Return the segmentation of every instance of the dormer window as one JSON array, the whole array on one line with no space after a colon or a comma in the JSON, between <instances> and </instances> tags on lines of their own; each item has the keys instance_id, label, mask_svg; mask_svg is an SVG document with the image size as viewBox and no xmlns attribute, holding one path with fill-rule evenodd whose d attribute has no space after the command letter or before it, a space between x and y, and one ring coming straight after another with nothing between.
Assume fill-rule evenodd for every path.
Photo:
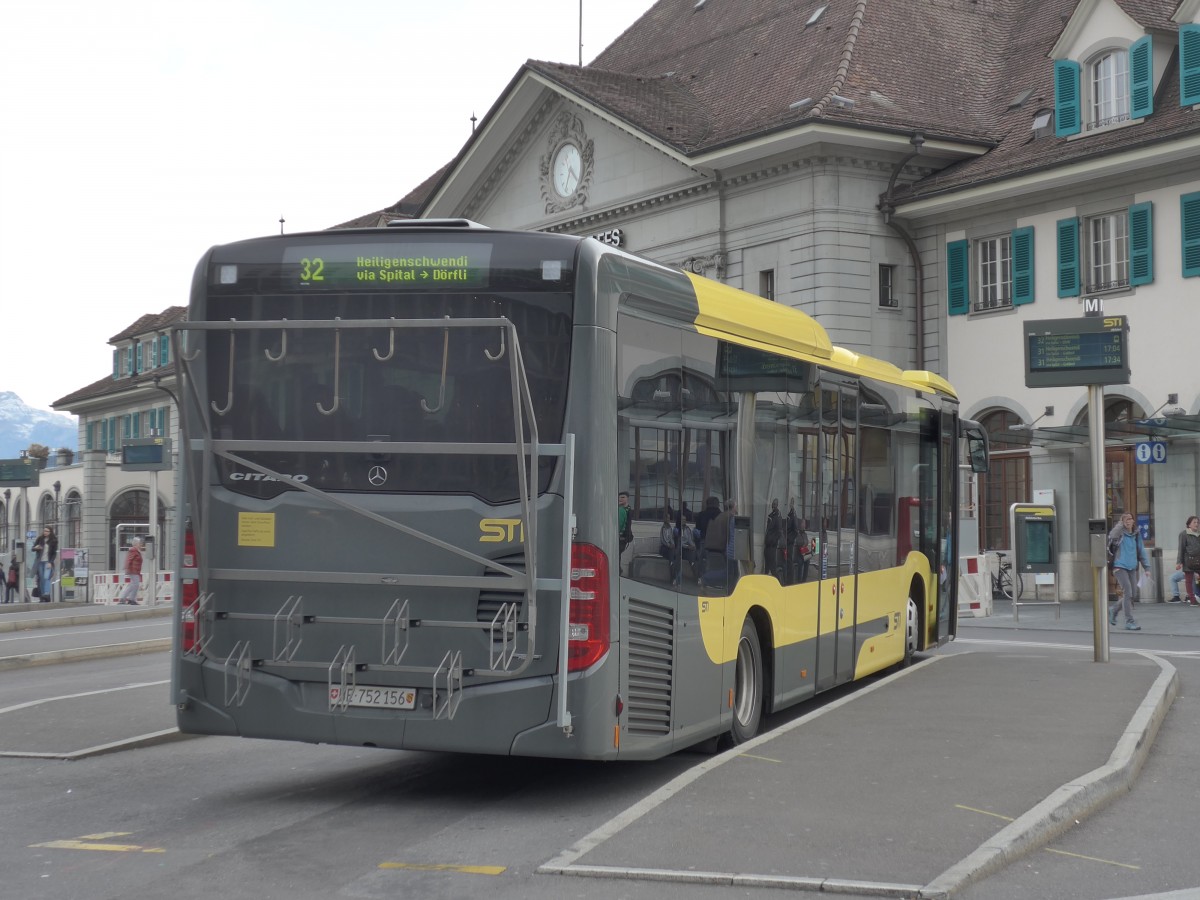
<instances>
[{"instance_id":1,"label":"dormer window","mask_svg":"<svg viewBox=\"0 0 1200 900\"><path fill-rule=\"evenodd\" d=\"M1109 50L1090 64L1091 115L1088 125L1089 130L1109 126L1129 119L1129 78L1128 55L1125 50Z\"/></svg>"},{"instance_id":2,"label":"dormer window","mask_svg":"<svg viewBox=\"0 0 1200 900\"><path fill-rule=\"evenodd\" d=\"M1152 38L1146 35L1127 48L1112 46L1103 49L1089 58L1084 65L1069 59L1056 60L1054 66L1055 94L1055 135L1064 137L1106 129L1151 115L1153 110L1154 76Z\"/></svg>"}]
</instances>

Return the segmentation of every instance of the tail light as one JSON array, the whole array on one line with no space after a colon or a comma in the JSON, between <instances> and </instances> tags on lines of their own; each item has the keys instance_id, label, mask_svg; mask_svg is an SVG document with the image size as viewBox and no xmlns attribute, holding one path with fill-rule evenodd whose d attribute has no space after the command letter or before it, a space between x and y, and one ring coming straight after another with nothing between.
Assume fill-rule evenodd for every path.
<instances>
[{"instance_id":1,"label":"tail light","mask_svg":"<svg viewBox=\"0 0 1200 900\"><path fill-rule=\"evenodd\" d=\"M191 652L196 644L197 610L199 594L199 583L195 573L197 557L194 533L189 522L184 537L184 550L182 564L183 574L190 572L191 577L181 578L182 642L183 653Z\"/></svg>"},{"instance_id":2,"label":"tail light","mask_svg":"<svg viewBox=\"0 0 1200 900\"><path fill-rule=\"evenodd\" d=\"M607 653L610 643L610 615L608 562L605 554L597 546L577 542L572 545L571 556L568 650L568 672L581 671L595 664Z\"/></svg>"}]
</instances>

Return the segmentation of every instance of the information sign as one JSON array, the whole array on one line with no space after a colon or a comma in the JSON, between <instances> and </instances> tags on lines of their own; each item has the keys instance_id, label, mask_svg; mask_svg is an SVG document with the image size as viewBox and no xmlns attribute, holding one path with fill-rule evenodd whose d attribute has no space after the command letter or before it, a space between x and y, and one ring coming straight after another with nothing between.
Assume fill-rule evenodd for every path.
<instances>
[{"instance_id":1,"label":"information sign","mask_svg":"<svg viewBox=\"0 0 1200 900\"><path fill-rule=\"evenodd\" d=\"M16 488L37 486L38 482L38 470L31 459L20 458L22 459L6 459L0 460L0 488Z\"/></svg>"},{"instance_id":2,"label":"information sign","mask_svg":"<svg viewBox=\"0 0 1200 900\"><path fill-rule=\"evenodd\" d=\"M171 441L167 438L147 438L125 439L121 449L121 467L123 471L166 471L171 469Z\"/></svg>"},{"instance_id":3,"label":"information sign","mask_svg":"<svg viewBox=\"0 0 1200 900\"><path fill-rule=\"evenodd\" d=\"M1167 445L1165 441L1145 441L1137 444L1135 448L1135 459L1137 464L1146 464L1165 463L1167 458Z\"/></svg>"},{"instance_id":4,"label":"information sign","mask_svg":"<svg viewBox=\"0 0 1200 900\"><path fill-rule=\"evenodd\" d=\"M1105 316L1033 321L1024 324L1026 387L1084 386L1089 385L1126 384L1130 381L1127 318L1123 316Z\"/></svg>"}]
</instances>

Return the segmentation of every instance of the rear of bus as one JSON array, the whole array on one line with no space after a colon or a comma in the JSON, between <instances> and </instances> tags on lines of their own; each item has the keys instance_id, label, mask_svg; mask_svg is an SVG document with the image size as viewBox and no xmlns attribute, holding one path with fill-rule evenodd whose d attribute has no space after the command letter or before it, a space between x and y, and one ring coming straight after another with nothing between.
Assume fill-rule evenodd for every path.
<instances>
[{"instance_id":1,"label":"rear of bus","mask_svg":"<svg viewBox=\"0 0 1200 900\"><path fill-rule=\"evenodd\" d=\"M567 414L575 353L574 289L580 238L413 224L406 227L271 237L213 248L197 266L188 321L177 334L185 456L181 492L184 558L174 688L181 731L384 747L551 756L605 756L613 740L592 735L557 702L566 681L562 649L572 681L606 681L608 698L616 694L615 666L610 659L607 559L593 545L572 541L565 515L568 429L588 435L588 415ZM563 628L564 555L574 558L573 615Z\"/></svg>"}]
</instances>

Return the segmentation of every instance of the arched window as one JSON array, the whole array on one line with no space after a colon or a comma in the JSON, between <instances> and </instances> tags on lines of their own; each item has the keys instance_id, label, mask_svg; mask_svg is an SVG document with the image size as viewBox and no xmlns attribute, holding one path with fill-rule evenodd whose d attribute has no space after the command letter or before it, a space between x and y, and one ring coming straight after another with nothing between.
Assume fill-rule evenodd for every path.
<instances>
[{"instance_id":1,"label":"arched window","mask_svg":"<svg viewBox=\"0 0 1200 900\"><path fill-rule=\"evenodd\" d=\"M10 545L7 500L7 499L0 501L0 553L8 554Z\"/></svg>"},{"instance_id":2,"label":"arched window","mask_svg":"<svg viewBox=\"0 0 1200 900\"><path fill-rule=\"evenodd\" d=\"M116 569L116 545L117 525L146 525L149 520L149 492L144 489L131 489L122 493L115 498L110 509L107 552L109 569ZM166 516L166 505L160 499L158 510L158 522L156 547L161 547L161 539Z\"/></svg>"},{"instance_id":3,"label":"arched window","mask_svg":"<svg viewBox=\"0 0 1200 900\"><path fill-rule=\"evenodd\" d=\"M1129 66L1128 51L1121 49L1107 50L1099 57L1093 60L1089 66L1092 110L1091 127L1097 128L1127 120L1129 116Z\"/></svg>"},{"instance_id":4,"label":"arched window","mask_svg":"<svg viewBox=\"0 0 1200 900\"><path fill-rule=\"evenodd\" d=\"M1013 443L1011 428L1021 422L1021 418L1008 409L999 409L982 416L980 421L989 435L990 455L989 472L983 477L981 491L983 511L981 526L981 546L987 549L1011 549L1008 510L1014 502L1029 502L1032 498L1030 456L1027 443Z\"/></svg>"},{"instance_id":5,"label":"arched window","mask_svg":"<svg viewBox=\"0 0 1200 900\"><path fill-rule=\"evenodd\" d=\"M73 490L68 493L61 512L62 533L60 537L60 546L71 548L78 548L82 546L81 516L82 504L82 497L78 491Z\"/></svg>"},{"instance_id":6,"label":"arched window","mask_svg":"<svg viewBox=\"0 0 1200 900\"><path fill-rule=\"evenodd\" d=\"M53 495L49 493L44 493L41 497L39 503L37 520L39 524L38 531L47 526L57 529L58 527L56 506Z\"/></svg>"}]
</instances>

